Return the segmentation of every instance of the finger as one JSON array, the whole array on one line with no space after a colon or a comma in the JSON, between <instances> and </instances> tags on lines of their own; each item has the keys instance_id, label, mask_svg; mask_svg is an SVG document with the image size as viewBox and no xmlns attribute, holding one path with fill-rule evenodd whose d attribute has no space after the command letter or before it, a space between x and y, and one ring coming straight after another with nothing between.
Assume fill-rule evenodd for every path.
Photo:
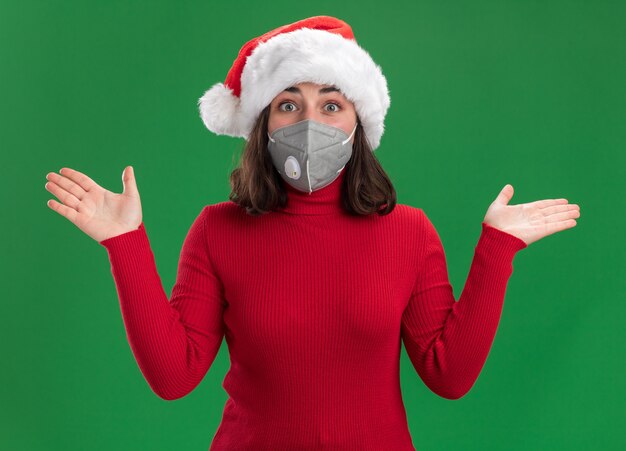
<instances>
[{"instance_id":1,"label":"finger","mask_svg":"<svg viewBox=\"0 0 626 451\"><path fill-rule=\"evenodd\" d=\"M80 186L83 190L87 192L91 189L98 185L91 178L84 174L78 171L68 168L64 167L58 172L74 182Z\"/></svg>"},{"instance_id":2,"label":"finger","mask_svg":"<svg viewBox=\"0 0 626 451\"><path fill-rule=\"evenodd\" d=\"M512 185L508 184L506 185L505 185L496 198L493 203L499 203L497 204L507 205L510 201L513 196L514 193L514 189Z\"/></svg>"},{"instance_id":3,"label":"finger","mask_svg":"<svg viewBox=\"0 0 626 451\"><path fill-rule=\"evenodd\" d=\"M57 185L62 188L66 191L70 193L79 200L83 198L86 192L81 186L74 182L70 179L61 175L52 172L47 174L46 178Z\"/></svg>"},{"instance_id":4,"label":"finger","mask_svg":"<svg viewBox=\"0 0 626 451\"><path fill-rule=\"evenodd\" d=\"M544 218L546 222L553 222L566 221L570 219L578 218L580 216L580 212L577 210L570 210L566 211L545 216Z\"/></svg>"},{"instance_id":5,"label":"finger","mask_svg":"<svg viewBox=\"0 0 626 451\"><path fill-rule=\"evenodd\" d=\"M78 214L75 210L60 203L53 199L47 200L47 205L53 210L57 212L75 224Z\"/></svg>"},{"instance_id":6,"label":"finger","mask_svg":"<svg viewBox=\"0 0 626 451\"><path fill-rule=\"evenodd\" d=\"M122 175L123 187L123 194L129 195L132 197L139 197L138 189L136 183L134 172L134 168L131 166L127 166L124 170Z\"/></svg>"},{"instance_id":7,"label":"finger","mask_svg":"<svg viewBox=\"0 0 626 451\"><path fill-rule=\"evenodd\" d=\"M63 189L58 185L54 182L49 181L45 184L45 188L63 202L63 204L68 206L75 210L78 210L78 205L80 204L80 200L71 193Z\"/></svg>"},{"instance_id":8,"label":"finger","mask_svg":"<svg viewBox=\"0 0 626 451\"><path fill-rule=\"evenodd\" d=\"M562 198L560 199L547 199L534 202L534 205L539 208L544 208L549 207L555 205L563 204L567 204L568 203L567 199Z\"/></svg>"},{"instance_id":9,"label":"finger","mask_svg":"<svg viewBox=\"0 0 626 451\"><path fill-rule=\"evenodd\" d=\"M549 207L545 207L539 211L544 215L550 215L556 213L564 212L569 211L579 211L579 206L575 204L568 204L564 205L558 205Z\"/></svg>"}]
</instances>

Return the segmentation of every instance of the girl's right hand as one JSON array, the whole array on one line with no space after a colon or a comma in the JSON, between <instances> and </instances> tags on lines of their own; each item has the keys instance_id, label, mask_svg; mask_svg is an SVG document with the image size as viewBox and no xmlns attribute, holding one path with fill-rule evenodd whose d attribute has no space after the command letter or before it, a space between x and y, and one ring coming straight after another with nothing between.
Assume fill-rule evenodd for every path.
<instances>
[{"instance_id":1,"label":"girl's right hand","mask_svg":"<svg viewBox=\"0 0 626 451\"><path fill-rule=\"evenodd\" d=\"M66 218L89 236L98 242L131 231L138 229L142 221L142 213L139 193L137 187L132 166L127 166L122 173L123 189L123 194L117 194L103 188L86 175L70 168L63 168L58 173L50 172L46 177L48 181L45 185L46 189L60 199L62 204L51 198L46 205Z\"/></svg>"}]
</instances>

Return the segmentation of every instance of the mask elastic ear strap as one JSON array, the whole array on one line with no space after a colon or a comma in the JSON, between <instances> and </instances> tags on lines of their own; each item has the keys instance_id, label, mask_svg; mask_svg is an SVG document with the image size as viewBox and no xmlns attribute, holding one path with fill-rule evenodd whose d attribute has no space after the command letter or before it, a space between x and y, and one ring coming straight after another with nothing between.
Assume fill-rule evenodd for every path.
<instances>
[{"instance_id":1,"label":"mask elastic ear strap","mask_svg":"<svg viewBox=\"0 0 626 451\"><path fill-rule=\"evenodd\" d=\"M355 132L358 125L358 121L350 135L346 140L342 142L342 145L344 145L348 142L349 142Z\"/></svg>"},{"instance_id":2,"label":"mask elastic ear strap","mask_svg":"<svg viewBox=\"0 0 626 451\"><path fill-rule=\"evenodd\" d=\"M273 140L272 138L267 131L267 135L270 141L275 142L274 138Z\"/></svg>"}]
</instances>

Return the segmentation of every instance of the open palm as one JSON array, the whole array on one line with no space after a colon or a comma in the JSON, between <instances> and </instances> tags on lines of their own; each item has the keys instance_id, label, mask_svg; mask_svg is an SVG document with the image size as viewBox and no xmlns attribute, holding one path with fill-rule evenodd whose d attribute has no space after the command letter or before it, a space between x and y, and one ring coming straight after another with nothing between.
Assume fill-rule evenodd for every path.
<instances>
[{"instance_id":1,"label":"open palm","mask_svg":"<svg viewBox=\"0 0 626 451\"><path fill-rule=\"evenodd\" d=\"M138 228L142 220L142 213L139 193L137 189L133 168L129 166L124 170L122 178L124 186L122 194L114 193L103 188L86 175L70 168L63 168L58 173L50 172L46 177L48 181L45 185L46 189L57 197L61 202L51 199L46 203L49 207L69 220L81 230L98 242Z\"/></svg>"},{"instance_id":2,"label":"open palm","mask_svg":"<svg viewBox=\"0 0 626 451\"><path fill-rule=\"evenodd\" d=\"M580 207L576 204L569 204L567 199L547 199L516 205L507 205L514 193L513 187L508 183L488 208L484 222L491 226L515 236L524 241L527 245L554 233L574 227L577 223L574 218L580 217Z\"/></svg>"}]
</instances>

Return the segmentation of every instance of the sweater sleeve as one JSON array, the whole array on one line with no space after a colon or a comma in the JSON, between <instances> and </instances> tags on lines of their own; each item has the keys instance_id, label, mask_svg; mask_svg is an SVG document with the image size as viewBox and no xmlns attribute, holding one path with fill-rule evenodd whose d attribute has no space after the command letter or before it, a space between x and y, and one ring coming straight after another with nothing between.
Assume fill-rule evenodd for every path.
<instances>
[{"instance_id":1,"label":"sweater sleeve","mask_svg":"<svg viewBox=\"0 0 626 451\"><path fill-rule=\"evenodd\" d=\"M464 288L457 303L449 281L445 254L439 235L421 208L423 230L420 260L417 279L408 304L402 316L401 336L411 362L423 382L436 394L447 399L459 399L471 389L483 368L495 336L502 310L507 282L513 271L512 261L517 251L527 247L525 241L482 222L482 229Z\"/></svg>"},{"instance_id":2,"label":"sweater sleeve","mask_svg":"<svg viewBox=\"0 0 626 451\"><path fill-rule=\"evenodd\" d=\"M137 229L99 242L107 249L112 274L116 287L128 341L141 372L153 391L162 399L171 400L183 397L192 391L201 381L213 362L221 345L224 332L222 318L224 302L222 285L215 272L207 249L207 236L205 232L205 218L206 206L191 226L182 246L175 283L169 301L163 288L143 222Z\"/></svg>"}]
</instances>

